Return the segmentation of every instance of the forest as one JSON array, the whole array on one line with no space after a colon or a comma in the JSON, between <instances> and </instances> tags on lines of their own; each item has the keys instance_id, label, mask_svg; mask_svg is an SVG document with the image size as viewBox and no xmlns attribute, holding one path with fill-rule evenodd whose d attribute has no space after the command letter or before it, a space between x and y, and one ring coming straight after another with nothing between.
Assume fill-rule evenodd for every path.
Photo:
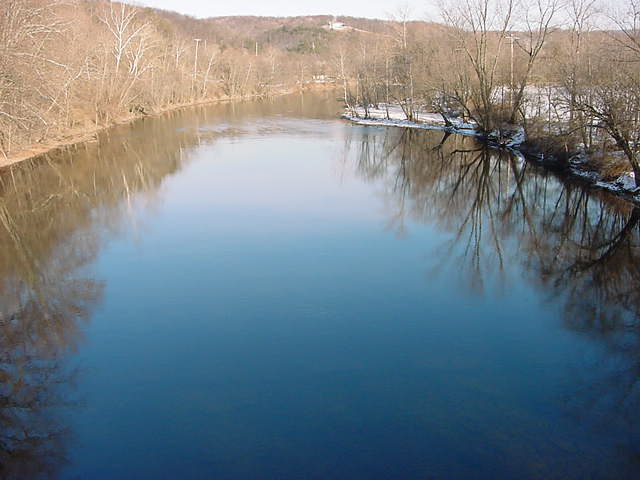
<instances>
[{"instance_id":1,"label":"forest","mask_svg":"<svg viewBox=\"0 0 640 480\"><path fill-rule=\"evenodd\" d=\"M640 133L640 52L639 1L629 0L614 5L597 0L452 0L430 7L442 20L438 23L411 20L416 16L408 7L398 7L386 21L326 16L288 17L223 17L198 19L172 12L100 0L6 0L0 8L0 153L7 160L25 150L48 146L74 134L91 132L118 122L180 106L226 99L260 97L331 84L347 106L400 105L410 121L417 110L437 112L445 119L455 117L472 120L483 133L514 124L525 128L530 146L562 167L578 162L583 170L596 172L602 180L614 180L627 171L640 180L640 166L636 146ZM345 27L334 29L333 22Z\"/></svg>"},{"instance_id":2,"label":"forest","mask_svg":"<svg viewBox=\"0 0 640 480\"><path fill-rule=\"evenodd\" d=\"M446 127L455 127L455 123L473 126L478 135L489 140L508 137L519 131L525 132L523 152L555 169L568 170L589 181L613 189L634 192L640 183L640 166L637 148L640 132L638 111L640 106L640 28L638 24L640 1L608 2L593 0L464 0L443 2L440 11L443 24L429 27L408 20L406 12L397 18L395 38L380 49L361 48L354 72L344 74L355 79L355 92L344 90L345 102L364 111L364 117L369 117L369 108L387 109L390 104L401 107L404 121L419 122L419 112L439 113Z\"/></svg>"},{"instance_id":3,"label":"forest","mask_svg":"<svg viewBox=\"0 0 640 480\"><path fill-rule=\"evenodd\" d=\"M74 133L85 133L135 117L163 111L174 107L224 99L263 97L300 88L317 74L327 70L328 33L320 27L331 17L283 20L273 19L223 19L200 20L170 12L113 2L81 0L6 0L0 6L0 155L6 159L26 148L48 145Z\"/></svg>"}]
</instances>

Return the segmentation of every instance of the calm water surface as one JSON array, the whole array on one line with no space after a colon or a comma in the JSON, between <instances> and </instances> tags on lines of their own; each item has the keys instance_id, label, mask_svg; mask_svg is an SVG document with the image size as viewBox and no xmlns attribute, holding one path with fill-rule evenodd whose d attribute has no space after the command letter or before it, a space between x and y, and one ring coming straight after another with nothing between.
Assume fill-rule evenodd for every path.
<instances>
[{"instance_id":1,"label":"calm water surface","mask_svg":"<svg viewBox=\"0 0 640 480\"><path fill-rule=\"evenodd\" d=\"M639 211L629 205L561 181L507 155L483 150L471 139L426 132L354 126L335 118L340 107L329 94L287 97L270 102L223 105L175 113L109 131L93 143L0 172L0 478L127 479L211 479L640 478L640 281Z\"/></svg>"}]
</instances>

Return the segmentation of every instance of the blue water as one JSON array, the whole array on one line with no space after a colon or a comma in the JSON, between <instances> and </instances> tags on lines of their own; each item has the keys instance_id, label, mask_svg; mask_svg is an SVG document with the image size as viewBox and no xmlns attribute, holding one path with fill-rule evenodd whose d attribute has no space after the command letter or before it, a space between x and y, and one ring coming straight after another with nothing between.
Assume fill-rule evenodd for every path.
<instances>
[{"instance_id":1,"label":"blue water","mask_svg":"<svg viewBox=\"0 0 640 480\"><path fill-rule=\"evenodd\" d=\"M268 105L221 106L175 118L153 120L173 132L192 132L180 147L169 143L165 150L181 150L179 166L150 185L117 197L106 206L98 198L73 238L90 236L98 244L92 257L73 273L100 284L100 296L78 328L80 337L72 351L65 351L65 369L77 369L77 378L63 387L64 396L74 402L55 410L67 432L60 447L64 458L50 474L65 479L233 479L636 478L640 475L638 426L625 414L636 399L633 389L623 405L601 400L618 398L613 373L631 369L635 358L611 347L614 338L629 346L628 329L605 331L580 323L589 297L605 310L612 308L592 277L575 295L568 286L543 282L546 247L533 255L528 227L557 211L556 198L591 194L533 170L526 182L546 182L553 200L539 208L541 194L528 191L533 207L518 217L529 221L506 226L504 214L489 215L504 206L502 199L478 215L495 220L483 222L480 247L467 242L466 208L455 207L474 194L466 190L450 201L411 178L409 190L398 187L395 154L382 147L372 155L386 167L363 172L362 145L399 141L402 132L350 125L333 117L338 108L329 95L276 101ZM434 162L419 146L440 141L439 132L420 132L411 162ZM609 205L597 196L590 208L628 218L630 207ZM148 127L133 126L101 140L108 155L108 145ZM540 235L556 247L568 239L539 227ZM620 313L627 327L637 319L632 305ZM158 153L142 145L136 158ZM96 161L94 153L82 161ZM508 182L503 190L516 191Z\"/></svg>"}]
</instances>

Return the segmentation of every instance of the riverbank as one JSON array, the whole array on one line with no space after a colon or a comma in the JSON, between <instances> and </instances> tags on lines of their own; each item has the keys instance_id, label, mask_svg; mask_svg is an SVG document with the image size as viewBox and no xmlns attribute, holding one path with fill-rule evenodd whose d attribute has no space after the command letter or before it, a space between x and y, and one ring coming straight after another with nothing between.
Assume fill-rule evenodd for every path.
<instances>
[{"instance_id":1,"label":"riverbank","mask_svg":"<svg viewBox=\"0 0 640 480\"><path fill-rule=\"evenodd\" d=\"M343 118L361 125L376 126L399 127L432 130L447 130L464 135L473 136L479 136L476 124L469 122L465 122L461 119L455 118L448 118L449 126L441 115L434 113L419 111L415 113L415 120L407 120L407 116L400 106L396 105L379 105L378 108L374 108L354 107L346 110L342 117Z\"/></svg>"},{"instance_id":2,"label":"riverbank","mask_svg":"<svg viewBox=\"0 0 640 480\"><path fill-rule=\"evenodd\" d=\"M511 130L507 135L501 134L488 137L480 132L476 124L459 118L450 117L446 119L439 114L421 111L415 112L413 120L408 120L404 111L399 105L379 105L378 108L353 107L348 109L343 113L342 118L359 125L370 126L396 127L429 130L439 130L461 135L470 136L480 139L491 148L508 150L526 160L534 162L554 170L560 170L570 178L586 183L595 188L603 189L640 205L640 188L636 187L633 172L629 171L623 172L613 180L605 179L599 172L589 169L590 157L586 152L574 152L570 155L566 166L559 167L558 163L549 155L544 156L535 145L528 143L524 130L520 128Z\"/></svg>"},{"instance_id":3,"label":"riverbank","mask_svg":"<svg viewBox=\"0 0 640 480\"><path fill-rule=\"evenodd\" d=\"M308 91L315 91L326 90L335 88L332 84L309 83L301 86L282 88L267 95L259 94L239 96L226 96L179 104L171 104L141 113L132 113L118 118L106 124L87 128L72 129L61 135L42 142L32 144L6 154L0 151L0 169L64 148L97 140L98 134L113 127L130 123L141 118L159 116L170 112L188 108L232 102L236 102L281 96Z\"/></svg>"}]
</instances>

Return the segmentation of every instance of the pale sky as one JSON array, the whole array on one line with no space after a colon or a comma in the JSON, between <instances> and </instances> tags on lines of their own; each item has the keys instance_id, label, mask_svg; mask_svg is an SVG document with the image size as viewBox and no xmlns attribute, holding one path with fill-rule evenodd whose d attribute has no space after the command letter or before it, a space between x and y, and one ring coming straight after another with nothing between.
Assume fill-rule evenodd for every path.
<instances>
[{"instance_id":1,"label":"pale sky","mask_svg":"<svg viewBox=\"0 0 640 480\"><path fill-rule=\"evenodd\" d=\"M198 17L203 17L235 15L280 16L312 15L317 14L340 15L385 19L401 5L408 5L412 13L412 18L422 20L436 20L438 15L434 10L433 4L427 0L321 0L315 1L301 0L156 0L139 0L129 2L178 12Z\"/></svg>"}]
</instances>

